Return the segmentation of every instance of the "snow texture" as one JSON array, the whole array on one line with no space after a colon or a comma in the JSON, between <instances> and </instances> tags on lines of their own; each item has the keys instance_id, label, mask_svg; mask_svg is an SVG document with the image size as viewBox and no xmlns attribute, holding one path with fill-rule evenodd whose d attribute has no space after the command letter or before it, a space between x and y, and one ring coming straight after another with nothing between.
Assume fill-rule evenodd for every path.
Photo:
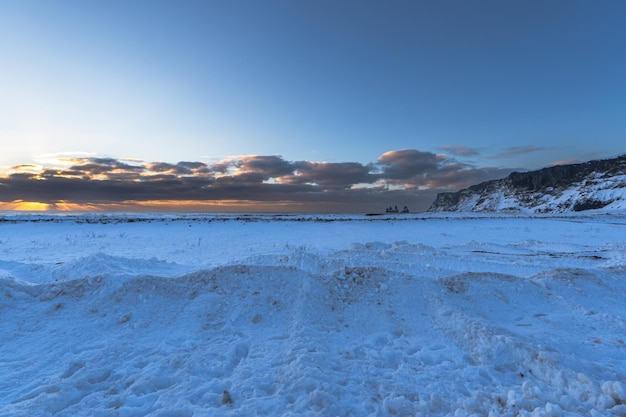
<instances>
[{"instance_id":1,"label":"snow texture","mask_svg":"<svg viewBox=\"0 0 626 417\"><path fill-rule=\"evenodd\" d=\"M455 214L383 216L187 216L84 215L80 216L4 215L0 221L0 416L423 416L626 416L626 216L611 213L561 216L465 215Z\"/></svg>"}]
</instances>

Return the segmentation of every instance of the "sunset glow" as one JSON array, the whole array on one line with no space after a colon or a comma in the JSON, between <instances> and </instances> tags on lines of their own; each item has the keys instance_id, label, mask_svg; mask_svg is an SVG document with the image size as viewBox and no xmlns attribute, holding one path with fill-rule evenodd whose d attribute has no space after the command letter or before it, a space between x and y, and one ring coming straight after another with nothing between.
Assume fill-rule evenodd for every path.
<instances>
[{"instance_id":1,"label":"sunset glow","mask_svg":"<svg viewBox=\"0 0 626 417\"><path fill-rule=\"evenodd\" d=\"M51 209L52 205L50 204L37 202L17 201L10 202L0 202L0 210L7 211L47 211Z\"/></svg>"},{"instance_id":2,"label":"sunset glow","mask_svg":"<svg viewBox=\"0 0 626 417\"><path fill-rule=\"evenodd\" d=\"M8 210L200 210L379 211L395 203L419 212L428 208L438 192L456 190L518 171L532 170L567 162L608 158L625 153L626 55L622 52L626 39L626 3L569 0L509 2L479 1L309 2L259 1L226 2L145 0L104 2L25 0L7 0L0 7L0 51L11 63L0 67L0 206Z\"/></svg>"},{"instance_id":3,"label":"sunset glow","mask_svg":"<svg viewBox=\"0 0 626 417\"><path fill-rule=\"evenodd\" d=\"M411 207L416 211L424 211L437 190L452 184L459 188L494 177L507 175L510 170L494 168L478 168L457 161L450 156L411 149L386 151L371 163L307 161L290 161L278 156L247 155L228 158L210 163L195 161L184 161L175 163L131 161L108 158L75 158L67 165L68 158L56 166L51 160L44 168L14 166L10 174L0 178L3 193L0 197L6 200L3 206L7 209L62 211L146 211L259 211L266 212L287 211L346 212L377 211L392 204Z\"/></svg>"}]
</instances>

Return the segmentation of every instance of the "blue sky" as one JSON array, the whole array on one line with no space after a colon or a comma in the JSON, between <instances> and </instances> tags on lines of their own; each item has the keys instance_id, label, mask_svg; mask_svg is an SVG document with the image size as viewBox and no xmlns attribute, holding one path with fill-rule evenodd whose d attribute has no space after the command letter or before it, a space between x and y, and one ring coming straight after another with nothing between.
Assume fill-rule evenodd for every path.
<instances>
[{"instance_id":1,"label":"blue sky","mask_svg":"<svg viewBox=\"0 0 626 417\"><path fill-rule=\"evenodd\" d=\"M295 169L307 161L332 170L360 165L373 175L385 172L384 153L393 152L415 170L412 181L402 184L395 178L375 177L367 186L414 190L413 203L424 204L437 190L456 189L472 181L505 175L512 170L541 168L559 161L582 161L625 153L626 128L626 3L619 1L223 1L4 1L0 3L0 52L4 58L0 70L0 138L5 149L0 155L0 171L4 176L27 173L40 179L42 171L56 168L59 176L72 167L92 166L95 161L147 167L198 161L215 174L225 161L240 161L231 166L256 166L249 161L288 163ZM425 181L425 160L434 161L439 174L456 168L463 181ZM67 194L46 197L45 202L68 202ZM305 202L325 200L323 196L280 200ZM11 195L17 201L36 201L36 195ZM263 184L282 182L280 175L260 179ZM219 174L235 176L241 172L232 170ZM364 186L345 183L346 190ZM319 185L323 180L312 179L307 184ZM106 178L90 175L92 182Z\"/></svg>"}]
</instances>

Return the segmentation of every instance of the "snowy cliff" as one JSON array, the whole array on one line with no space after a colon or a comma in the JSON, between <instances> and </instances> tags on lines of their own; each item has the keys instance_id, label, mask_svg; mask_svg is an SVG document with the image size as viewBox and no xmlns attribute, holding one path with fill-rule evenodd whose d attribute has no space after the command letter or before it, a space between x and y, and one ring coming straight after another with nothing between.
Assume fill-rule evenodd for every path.
<instances>
[{"instance_id":1,"label":"snowy cliff","mask_svg":"<svg viewBox=\"0 0 626 417\"><path fill-rule=\"evenodd\" d=\"M453 211L472 212L495 212L504 211L538 213L558 213L596 209L617 210L626 208L626 154L612 159L590 161L585 163L555 166L534 171L520 173L516 172L503 179L489 181L455 192L439 193L428 211L435 212Z\"/></svg>"}]
</instances>

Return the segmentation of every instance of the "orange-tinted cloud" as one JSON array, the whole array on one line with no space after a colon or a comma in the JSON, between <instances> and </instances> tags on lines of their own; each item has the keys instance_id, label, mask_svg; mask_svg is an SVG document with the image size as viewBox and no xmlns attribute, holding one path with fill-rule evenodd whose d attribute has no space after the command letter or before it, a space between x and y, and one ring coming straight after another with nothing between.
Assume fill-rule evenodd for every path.
<instances>
[{"instance_id":1,"label":"orange-tinted cloud","mask_svg":"<svg viewBox=\"0 0 626 417\"><path fill-rule=\"evenodd\" d=\"M551 163L550 166L565 165L581 163L583 161L581 161L577 159L566 159L568 160L564 160L556 161Z\"/></svg>"}]
</instances>

